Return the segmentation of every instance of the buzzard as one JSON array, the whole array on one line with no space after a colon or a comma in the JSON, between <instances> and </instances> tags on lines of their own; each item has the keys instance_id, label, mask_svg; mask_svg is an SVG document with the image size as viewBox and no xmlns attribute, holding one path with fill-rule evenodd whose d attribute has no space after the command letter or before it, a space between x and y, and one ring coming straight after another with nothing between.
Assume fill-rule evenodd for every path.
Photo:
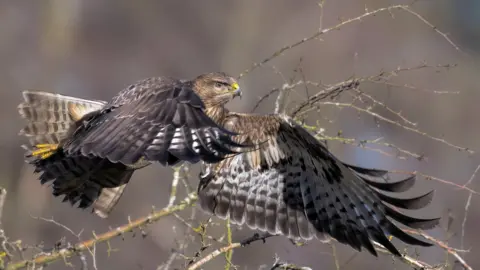
<instances>
[{"instance_id":1,"label":"buzzard","mask_svg":"<svg viewBox=\"0 0 480 270\"><path fill-rule=\"evenodd\" d=\"M179 161L203 162L198 192L201 209L223 219L230 218L230 222L275 235L282 234L294 240L331 237L360 251L364 248L376 256L372 240L380 243L393 254L402 256L387 237L394 236L408 244L423 246L432 245L403 232L393 221L414 228L428 229L438 224L439 218L427 219L415 218L402 213L396 209L421 209L432 201L433 191L414 198L397 198L388 193L402 192L411 188L415 181L415 175L397 182L385 181L388 171L364 168L342 162L307 131L287 116L274 114L266 115L246 114L231 112L224 105L240 93L237 81L223 73L209 73L187 82L161 78L147 80L133 85L122 92L109 103L89 101L43 93L25 92L25 102L20 107L20 113L31 122L22 132L30 138L33 149L29 152L37 171L42 171L41 182L54 181L54 195L65 194L65 199L73 203L80 200L80 208L92 204L98 214L106 216L120 196L133 171L154 162L169 165Z\"/></svg>"}]
</instances>

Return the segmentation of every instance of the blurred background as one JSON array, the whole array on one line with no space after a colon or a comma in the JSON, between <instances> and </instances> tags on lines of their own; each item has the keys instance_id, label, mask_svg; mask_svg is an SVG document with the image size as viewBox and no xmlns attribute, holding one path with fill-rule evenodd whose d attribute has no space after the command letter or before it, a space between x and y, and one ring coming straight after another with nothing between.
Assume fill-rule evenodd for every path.
<instances>
[{"instance_id":1,"label":"blurred background","mask_svg":"<svg viewBox=\"0 0 480 270\"><path fill-rule=\"evenodd\" d=\"M16 110L24 89L40 89L83 98L107 100L134 81L151 76L167 75L188 79L204 72L223 71L236 76L254 63L262 60L284 46L310 36L321 27L332 27L344 19L356 17L369 10L396 4L408 4L413 1L375 0L326 0L322 12L317 1L304 0L184 1L81 1L77 0L35 1L1 0L0 5L0 121L2 129L0 136L0 185L9 190L1 224L10 240L21 239L24 245L51 247L63 237L74 244L78 239L57 225L31 217L53 218L87 239L102 232L148 213L153 205L160 208L167 204L173 170L159 166L151 166L135 173L132 181L116 208L108 219L101 219L86 211L75 209L53 197L49 185L41 186L31 167L24 164L21 144L26 142L16 134L24 126ZM371 148L381 149L392 156L337 141L328 142L329 148L344 161L368 167L421 172L460 185L467 183L480 162L480 155L456 149L440 140L478 151L480 147L478 69L476 54L480 49L480 6L477 0L437 0L433 1L416 1L412 8L444 33L470 56L463 54L418 18L403 11L383 12L354 23L290 50L240 79L245 96L229 105L230 109L248 113L260 97L292 78L332 84L357 76L372 76L401 67L416 67L424 61L430 66L456 64L456 68L427 68L401 73L389 82L407 87L362 82L361 90L418 125L413 128L440 139L436 140L350 108L326 105L308 116L307 123L320 125L328 136L337 136L340 130L343 137L392 143L399 147L426 156L420 160L382 145L368 144ZM107 245L96 246L96 266L100 269L154 269L166 262L174 250L191 257L199 249L199 237L184 237L190 230L177 218L170 216L148 227L146 238L125 236L125 240L115 239L109 243L116 251L107 256ZM472 250L462 255L473 268L480 268L480 238L476 227L480 219L479 195L473 194L465 223L465 206L470 192L450 184L419 177L415 194L434 188L437 192L431 207L415 215L427 217L443 216L442 226L428 233L454 247ZM233 262L241 269L256 269L273 263L276 254L283 260L317 269L335 269L330 246L314 241L297 248L284 238L278 237L234 251ZM410 269L401 263L392 263L391 257L382 255L377 259L365 252L352 257L356 252L351 248L336 244L341 269ZM454 269L462 269L438 247L418 249L421 259L432 264L440 264L448 260ZM405 124L383 106L364 99L358 106ZM301 86L291 93L291 107L319 88ZM203 269L223 269L226 260L221 256L205 265ZM259 106L258 113L272 112L275 99L274 95ZM253 234L251 230L234 228L233 239L239 241ZM208 229L210 234L220 237L224 232L223 222ZM168 269L184 269L185 258L178 257ZM480 192L480 176L474 176L468 187ZM196 185L198 168L194 165L190 171L192 185ZM353 99L352 93L343 93L339 100L350 103ZM53 264L49 269L69 269L62 261ZM207 217L197 210L194 226ZM72 258L71 262L80 270L80 259ZM191 209L180 214L186 218L190 217ZM434 91L460 92L442 94Z\"/></svg>"}]
</instances>

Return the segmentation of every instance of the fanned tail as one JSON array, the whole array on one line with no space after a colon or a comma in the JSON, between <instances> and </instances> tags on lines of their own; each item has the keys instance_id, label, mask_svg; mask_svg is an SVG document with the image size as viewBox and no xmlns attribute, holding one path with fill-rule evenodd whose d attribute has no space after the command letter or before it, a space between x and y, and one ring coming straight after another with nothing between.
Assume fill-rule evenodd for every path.
<instances>
[{"instance_id":1,"label":"fanned tail","mask_svg":"<svg viewBox=\"0 0 480 270\"><path fill-rule=\"evenodd\" d=\"M102 101L94 101L40 91L29 90L22 92L24 101L18 105L18 111L22 118L27 119L27 125L21 130L19 134L28 137L31 148L40 145L37 150L54 147L52 146L45 146L46 144L57 145L67 136L72 126L75 122L88 113L101 109L106 103Z\"/></svg>"},{"instance_id":2,"label":"fanned tail","mask_svg":"<svg viewBox=\"0 0 480 270\"><path fill-rule=\"evenodd\" d=\"M93 210L98 216L106 218L116 204L123 193L125 187L132 175L133 170L121 164L113 164L109 161L98 158L65 155L61 146L64 139L68 137L71 131L78 121L88 114L101 109L107 103L103 101L94 101L56 94L40 91L29 90L23 92L23 102L18 105L18 111L22 118L28 121L26 125L19 134L25 136L29 141L29 145L22 146L26 151L25 157L27 162L35 166L35 173L41 173L40 178L41 184L53 181L53 192L55 196L64 195L64 201L68 201L74 206L77 202L80 209L92 206Z\"/></svg>"}]
</instances>

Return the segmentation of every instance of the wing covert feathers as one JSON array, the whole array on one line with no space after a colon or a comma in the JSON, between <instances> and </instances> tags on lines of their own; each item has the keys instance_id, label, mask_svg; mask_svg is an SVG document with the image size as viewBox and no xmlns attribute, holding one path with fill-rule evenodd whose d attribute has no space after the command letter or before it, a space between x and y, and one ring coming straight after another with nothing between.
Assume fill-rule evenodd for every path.
<instances>
[{"instance_id":1,"label":"wing covert feathers","mask_svg":"<svg viewBox=\"0 0 480 270\"><path fill-rule=\"evenodd\" d=\"M204 104L188 84L173 80L161 80L152 85L147 81L150 86L134 85L124 91L105 109L92 117L83 128L78 129L71 140L67 141L65 145L65 151L70 154L92 155L108 159L112 162L119 162L125 164L135 164L141 159L158 162L164 165L173 165L180 161L188 161L195 164L201 160L209 163L218 162L228 155L236 153L232 148L240 146L232 140L233 134L217 124L204 113Z\"/></svg>"},{"instance_id":2,"label":"wing covert feathers","mask_svg":"<svg viewBox=\"0 0 480 270\"><path fill-rule=\"evenodd\" d=\"M429 229L438 224L439 219L428 219L411 217L396 210L392 206L407 209L419 209L425 207L432 200L433 192L407 199L394 197L393 193L403 192L411 188L416 180L414 176L395 182L385 182L388 171L363 168L342 163L304 129L292 122L273 115L264 116L235 114L232 112L225 125L239 134L239 143L256 143L256 148L228 159L213 167L212 172L203 176L199 188L200 205L205 210L221 218L228 218L236 224L246 224L248 227L273 234L282 234L293 239L302 239L323 238L327 235L360 251L363 247L376 256L372 240L381 244L393 254L400 256L400 252L387 237L393 236L408 244L423 246L430 246L431 244L415 238L401 230L389 218L403 225L418 229Z\"/></svg>"}]
</instances>

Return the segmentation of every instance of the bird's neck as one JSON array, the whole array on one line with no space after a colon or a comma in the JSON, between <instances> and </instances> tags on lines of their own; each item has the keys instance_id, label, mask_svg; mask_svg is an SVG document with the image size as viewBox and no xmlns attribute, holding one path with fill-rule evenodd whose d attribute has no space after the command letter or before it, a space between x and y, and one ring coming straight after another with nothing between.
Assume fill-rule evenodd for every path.
<instances>
[{"instance_id":1,"label":"bird's neck","mask_svg":"<svg viewBox=\"0 0 480 270\"><path fill-rule=\"evenodd\" d=\"M205 110L205 112L213 121L219 125L223 126L223 122L229 111L223 106L208 106Z\"/></svg>"}]
</instances>

